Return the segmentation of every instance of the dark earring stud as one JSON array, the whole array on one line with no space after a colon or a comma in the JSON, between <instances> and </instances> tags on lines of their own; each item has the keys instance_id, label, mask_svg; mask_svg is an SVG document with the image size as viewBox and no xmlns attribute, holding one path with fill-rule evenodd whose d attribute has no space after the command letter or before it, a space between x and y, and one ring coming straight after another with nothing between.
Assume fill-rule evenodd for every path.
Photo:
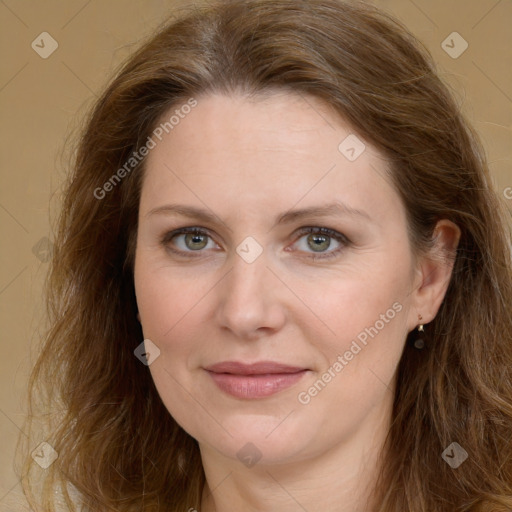
<instances>
[{"instance_id":1,"label":"dark earring stud","mask_svg":"<svg viewBox=\"0 0 512 512\"><path fill-rule=\"evenodd\" d=\"M415 348L420 350L424 348L425 344L424 340L421 336L415 340L414 345ZM417 329L419 333L424 333L424 324L420 324ZM419 318L420 322L422 320L422 316L420 315L419 314Z\"/></svg>"}]
</instances>

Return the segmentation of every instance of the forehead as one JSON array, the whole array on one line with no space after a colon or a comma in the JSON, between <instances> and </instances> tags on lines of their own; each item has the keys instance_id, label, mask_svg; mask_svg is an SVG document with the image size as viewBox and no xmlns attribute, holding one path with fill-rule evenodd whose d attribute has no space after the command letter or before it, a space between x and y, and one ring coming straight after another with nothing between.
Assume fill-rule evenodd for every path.
<instances>
[{"instance_id":1,"label":"forehead","mask_svg":"<svg viewBox=\"0 0 512 512\"><path fill-rule=\"evenodd\" d=\"M141 212L152 208L157 204L184 198L197 205L202 201L227 214L229 208L255 209L263 212L290 207L300 201L300 207L337 200L349 203L356 208L370 208L377 217L395 204L398 197L387 177L387 163L381 154L359 136L328 106L314 97L282 92L263 97L250 98L240 95L209 95L196 98L197 106L174 118L175 124L160 136L147 158L141 202ZM177 104L160 119L163 124L181 107Z\"/></svg>"},{"instance_id":2,"label":"forehead","mask_svg":"<svg viewBox=\"0 0 512 512\"><path fill-rule=\"evenodd\" d=\"M202 96L197 99L197 105L173 126L169 133L163 134L164 144L159 143L149 158L150 162L169 150L178 151L182 157L191 156L194 162L201 162L201 156L208 154L207 159L213 154L222 160L232 161L239 156L255 158L285 158L293 161L294 157L310 153L310 149L331 153L337 153L339 135L350 131L349 127L325 104L316 98L303 96L288 92L277 92L271 95L249 97L238 94L229 96L217 94ZM161 121L164 124L172 112L181 109L178 105L162 116ZM189 150L193 150L193 154L185 155Z\"/></svg>"}]
</instances>

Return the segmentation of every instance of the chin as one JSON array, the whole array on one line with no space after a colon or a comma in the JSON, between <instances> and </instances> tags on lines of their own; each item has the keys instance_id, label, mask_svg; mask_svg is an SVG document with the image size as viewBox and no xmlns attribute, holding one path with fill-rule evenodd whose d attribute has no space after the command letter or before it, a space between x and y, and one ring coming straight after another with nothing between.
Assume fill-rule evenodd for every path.
<instances>
[{"instance_id":1,"label":"chin","mask_svg":"<svg viewBox=\"0 0 512 512\"><path fill-rule=\"evenodd\" d=\"M289 417L283 421L285 414L281 417L268 416L251 414L243 415L238 414L229 418L225 418L219 421L226 429L220 437L212 437L212 431L198 433L197 439L200 444L205 443L228 458L239 460L246 465L255 464L275 465L290 462L294 462L307 457L308 453L315 449L316 441L320 440L321 423L318 431L311 421L299 422L292 418L297 411L291 413Z\"/></svg>"}]
</instances>

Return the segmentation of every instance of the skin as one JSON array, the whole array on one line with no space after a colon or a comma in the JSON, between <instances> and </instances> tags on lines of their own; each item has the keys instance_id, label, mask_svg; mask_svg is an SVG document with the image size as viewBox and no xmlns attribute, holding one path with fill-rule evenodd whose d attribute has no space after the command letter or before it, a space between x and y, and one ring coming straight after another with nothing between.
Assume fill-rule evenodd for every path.
<instances>
[{"instance_id":1,"label":"skin","mask_svg":"<svg viewBox=\"0 0 512 512\"><path fill-rule=\"evenodd\" d=\"M407 237L405 207L386 175L387 164L383 156L361 137L367 147L355 161L349 161L337 147L354 130L318 99L277 91L262 98L214 94L197 97L198 105L150 151L142 189L135 266L135 288L144 337L158 346L160 354L149 367L161 398L174 419L199 443L207 481L201 512L331 510L352 512L371 509L371 491L379 466L378 459L390 421L397 369L407 334L421 323L427 325L436 315L449 283L452 266L447 258L415 257ZM263 399L239 399L226 394L217 387L203 367L226 360L249 362L270 360L310 369L297 384ZM306 405L298 400L332 365L366 327L373 326L397 302L402 308ZM284 224L275 221L284 212L338 202L365 212L368 217L334 213L325 217L309 215ZM348 244L326 237L320 254L336 252L333 257L313 260L315 244L297 230L305 226L327 227L348 237ZM443 219L436 228L435 254L449 255L454 253L461 233L453 223ZM150 213L157 207L179 204L206 209L216 217L209 221L168 212ZM183 234L160 243L166 233L188 225L208 230L202 248L189 244ZM250 235L264 251L250 264L235 250ZM248 453L262 457L250 468L236 454L249 442ZM183 255L174 254L169 248L186 251Z\"/></svg>"}]
</instances>

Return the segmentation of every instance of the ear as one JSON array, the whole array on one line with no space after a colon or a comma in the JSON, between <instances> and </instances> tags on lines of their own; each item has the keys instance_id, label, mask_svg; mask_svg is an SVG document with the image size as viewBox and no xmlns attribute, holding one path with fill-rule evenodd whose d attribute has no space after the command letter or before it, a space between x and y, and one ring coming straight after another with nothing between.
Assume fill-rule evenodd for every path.
<instances>
[{"instance_id":1,"label":"ear","mask_svg":"<svg viewBox=\"0 0 512 512\"><path fill-rule=\"evenodd\" d=\"M447 291L451 277L461 232L458 226L449 220L443 219L438 222L433 233L434 245L429 253L421 257L418 263L412 299L413 308L410 310L417 315L411 319L410 330L414 329L419 323L426 324L430 322L435 318ZM422 318L421 322L417 321L420 314Z\"/></svg>"}]
</instances>

